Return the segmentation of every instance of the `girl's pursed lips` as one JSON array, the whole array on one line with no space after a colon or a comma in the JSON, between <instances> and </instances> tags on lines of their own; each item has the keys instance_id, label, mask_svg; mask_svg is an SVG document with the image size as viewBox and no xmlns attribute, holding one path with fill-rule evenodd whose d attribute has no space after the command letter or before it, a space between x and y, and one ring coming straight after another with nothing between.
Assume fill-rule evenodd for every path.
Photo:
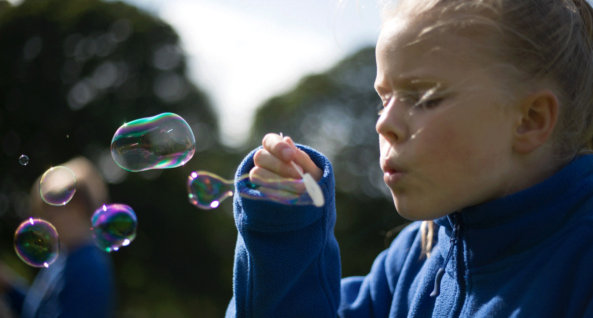
<instances>
[{"instance_id":1,"label":"girl's pursed lips","mask_svg":"<svg viewBox=\"0 0 593 318\"><path fill-rule=\"evenodd\" d=\"M383 171L383 172L393 174L391 173L401 172L405 172L405 170L399 165L395 163L393 158L388 158L381 161L381 167Z\"/></svg>"}]
</instances>

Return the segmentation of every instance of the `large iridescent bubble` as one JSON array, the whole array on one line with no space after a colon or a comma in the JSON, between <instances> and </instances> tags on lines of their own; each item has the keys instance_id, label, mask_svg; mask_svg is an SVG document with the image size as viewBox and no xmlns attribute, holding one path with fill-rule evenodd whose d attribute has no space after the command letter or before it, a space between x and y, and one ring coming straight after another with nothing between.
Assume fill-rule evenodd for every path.
<instances>
[{"instance_id":1,"label":"large iridescent bubble","mask_svg":"<svg viewBox=\"0 0 593 318\"><path fill-rule=\"evenodd\" d=\"M133 241L136 236L137 223L137 218L132 208L124 204L112 204L104 205L95 211L91 218L93 237L97 246L106 252L117 251L120 247L129 245Z\"/></svg>"},{"instance_id":2,"label":"large iridescent bubble","mask_svg":"<svg viewBox=\"0 0 593 318\"><path fill-rule=\"evenodd\" d=\"M74 173L69 168L62 166L56 166L58 167L53 167L46 171L42 176L39 183L39 189L41 198L48 204L55 206L61 206L67 204L73 197L76 191L77 181Z\"/></svg>"},{"instance_id":3,"label":"large iridescent bubble","mask_svg":"<svg viewBox=\"0 0 593 318\"><path fill-rule=\"evenodd\" d=\"M163 113L156 116L138 119L125 124L116 131L111 144L111 152L114 160L123 169L134 172L155 169L173 168L183 165L191 159L195 152L195 138L190 127L182 117L172 113Z\"/></svg>"},{"instance_id":4,"label":"large iridescent bubble","mask_svg":"<svg viewBox=\"0 0 593 318\"><path fill-rule=\"evenodd\" d=\"M47 267L53 263L57 258L59 253L59 243L57 231L53 225L44 220L31 218L20 224L15 233L14 240L14 245L17 255L27 264L34 267Z\"/></svg>"},{"instance_id":5,"label":"large iridescent bubble","mask_svg":"<svg viewBox=\"0 0 593 318\"><path fill-rule=\"evenodd\" d=\"M238 178L238 183L245 183L240 188L239 195L246 198L258 200L264 200L287 205L313 205L314 203L310 196L307 192L303 180L293 179L266 180L258 179L253 182L249 181L249 175L246 174ZM189 201L194 205L199 208L207 210L217 208L223 200L233 195L235 189L233 181L227 180L207 171L197 171L191 173L188 178L187 188Z\"/></svg>"}]
</instances>

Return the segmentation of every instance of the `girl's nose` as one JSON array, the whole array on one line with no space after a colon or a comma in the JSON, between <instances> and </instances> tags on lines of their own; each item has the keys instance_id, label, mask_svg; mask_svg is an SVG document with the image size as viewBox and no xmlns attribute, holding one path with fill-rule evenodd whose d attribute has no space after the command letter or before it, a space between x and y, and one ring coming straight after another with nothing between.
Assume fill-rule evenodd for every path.
<instances>
[{"instance_id":1,"label":"girl's nose","mask_svg":"<svg viewBox=\"0 0 593 318\"><path fill-rule=\"evenodd\" d=\"M405 138L405 119L406 117L403 105L398 105L396 98L392 98L389 102L388 105L383 108L383 111L376 124L376 130L378 134L386 139L391 143L401 143Z\"/></svg>"}]
</instances>

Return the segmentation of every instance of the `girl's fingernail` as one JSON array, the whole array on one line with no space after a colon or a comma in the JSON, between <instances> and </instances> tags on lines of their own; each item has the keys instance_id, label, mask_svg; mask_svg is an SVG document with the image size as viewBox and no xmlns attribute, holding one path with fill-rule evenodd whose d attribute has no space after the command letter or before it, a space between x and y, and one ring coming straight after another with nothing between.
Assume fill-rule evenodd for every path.
<instances>
[{"instance_id":1,"label":"girl's fingernail","mask_svg":"<svg viewBox=\"0 0 593 318\"><path fill-rule=\"evenodd\" d=\"M294 151L292 149L288 148L287 148L282 151L282 155L285 160L291 160L294 155Z\"/></svg>"}]
</instances>

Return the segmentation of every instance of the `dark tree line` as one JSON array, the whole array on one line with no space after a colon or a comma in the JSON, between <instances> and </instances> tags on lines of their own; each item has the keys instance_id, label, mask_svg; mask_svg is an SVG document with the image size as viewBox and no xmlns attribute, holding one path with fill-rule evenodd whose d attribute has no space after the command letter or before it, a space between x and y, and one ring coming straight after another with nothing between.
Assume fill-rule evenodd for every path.
<instances>
[{"instance_id":1,"label":"dark tree line","mask_svg":"<svg viewBox=\"0 0 593 318\"><path fill-rule=\"evenodd\" d=\"M0 258L29 279L36 273L17 259L12 244L14 229L29 215L28 198L32 182L47 169L78 155L84 155L97 164L109 184L110 201L129 204L137 213L139 225L137 238L131 245L111 254L116 266L118 285L118 312L120 317L221 317L232 294L232 271L236 232L230 202L225 202L218 209L209 211L198 210L188 202L185 183L190 171L207 170L230 179L245 153L225 148L219 143L217 118L206 93L188 80L185 55L179 46L179 37L169 24L122 2L104 2L97 0L25 0L21 5L14 7L0 0ZM335 232L340 243L344 275L366 275L374 259L392 237L386 232L402 223L382 182L378 161L378 138L374 128L379 100L373 89L375 71L374 48L367 48L349 57L324 73L305 77L295 88L266 102L258 111L248 148L258 146L266 132L282 132L297 141L320 150L332 160L336 174L338 219ZM197 152L186 166L174 169L129 173L116 166L108 149L114 132L125 122L163 112L174 112L186 119L195 133ZM17 160L22 153L28 155L31 162L22 167Z\"/></svg>"}]
</instances>

